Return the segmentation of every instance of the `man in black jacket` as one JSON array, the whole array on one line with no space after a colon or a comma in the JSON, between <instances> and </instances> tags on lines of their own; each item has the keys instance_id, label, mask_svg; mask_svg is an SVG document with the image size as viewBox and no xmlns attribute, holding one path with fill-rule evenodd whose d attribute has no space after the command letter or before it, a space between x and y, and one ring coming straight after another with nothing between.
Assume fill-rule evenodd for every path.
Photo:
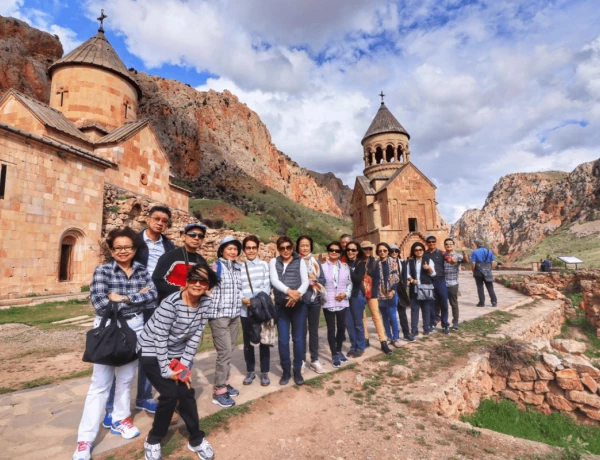
<instances>
[{"instance_id":1,"label":"man in black jacket","mask_svg":"<svg viewBox=\"0 0 600 460\"><path fill-rule=\"evenodd\" d=\"M426 238L427 249L426 254L434 265L435 275L433 279L433 284L435 291L435 300L436 304L435 309L432 313L431 326L435 327L437 323L441 320L444 334L450 334L448 318L448 295L445 277L445 269L443 252L436 248L437 240L435 236L430 234Z\"/></svg>"}]
</instances>

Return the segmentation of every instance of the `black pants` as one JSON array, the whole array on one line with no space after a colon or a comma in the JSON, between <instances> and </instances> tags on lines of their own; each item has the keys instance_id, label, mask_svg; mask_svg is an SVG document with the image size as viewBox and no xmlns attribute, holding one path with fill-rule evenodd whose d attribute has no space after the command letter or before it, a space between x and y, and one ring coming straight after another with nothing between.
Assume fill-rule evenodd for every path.
<instances>
[{"instance_id":1,"label":"black pants","mask_svg":"<svg viewBox=\"0 0 600 460\"><path fill-rule=\"evenodd\" d=\"M331 311L325 308L323 310L327 327L327 337L331 352L333 357L342 350L342 345L345 338L345 318L347 307L339 311ZM337 332L336 329L336 321L337 323Z\"/></svg>"},{"instance_id":2,"label":"black pants","mask_svg":"<svg viewBox=\"0 0 600 460\"><path fill-rule=\"evenodd\" d=\"M174 411L179 402L179 413L183 420L190 435L189 440L190 445L194 447L199 446L203 441L205 434L199 427L199 420L194 388L188 389L185 383L176 383L176 381L162 377L157 359L153 357L141 357L140 360L148 379L159 394L157 407L152 427L148 435L148 444L159 444L168 431Z\"/></svg>"},{"instance_id":3,"label":"black pants","mask_svg":"<svg viewBox=\"0 0 600 460\"><path fill-rule=\"evenodd\" d=\"M491 300L492 304L497 304L497 298L494 290L493 281L487 281L483 278L479 277L474 277L476 283L480 306L485 304L485 296L483 287L484 283Z\"/></svg>"},{"instance_id":4,"label":"black pants","mask_svg":"<svg viewBox=\"0 0 600 460\"><path fill-rule=\"evenodd\" d=\"M308 303L307 306L308 311L307 316L307 334L308 338L305 342L305 350L310 351L310 359L312 363L318 360L319 342L318 334L321 310L321 304L319 299L316 303ZM308 342L308 347L306 346L306 342Z\"/></svg>"},{"instance_id":5,"label":"black pants","mask_svg":"<svg viewBox=\"0 0 600 460\"><path fill-rule=\"evenodd\" d=\"M410 332L408 320L406 312L406 307L403 306L398 303L398 311L401 329L404 337L407 338L410 334Z\"/></svg>"},{"instance_id":6,"label":"black pants","mask_svg":"<svg viewBox=\"0 0 600 460\"><path fill-rule=\"evenodd\" d=\"M244 348L243 347L247 373L255 371L255 350L249 339L249 319L246 317L241 317ZM268 373L270 369L270 347L261 343L257 346L259 347L260 365L261 373Z\"/></svg>"}]
</instances>

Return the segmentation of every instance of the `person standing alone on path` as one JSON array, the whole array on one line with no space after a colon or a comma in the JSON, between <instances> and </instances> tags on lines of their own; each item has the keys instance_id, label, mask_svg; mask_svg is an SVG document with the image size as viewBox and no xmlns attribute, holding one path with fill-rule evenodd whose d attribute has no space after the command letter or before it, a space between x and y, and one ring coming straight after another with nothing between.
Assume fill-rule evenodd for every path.
<instances>
[{"instance_id":1,"label":"person standing alone on path","mask_svg":"<svg viewBox=\"0 0 600 460\"><path fill-rule=\"evenodd\" d=\"M448 293L445 279L444 260L442 253L436 246L437 240L433 234L426 237L427 253L428 259L433 266L435 273L433 280L433 284L435 292L435 307L431 312L431 321L430 325L433 329L441 319L444 334L449 334L448 309Z\"/></svg>"},{"instance_id":2,"label":"person standing alone on path","mask_svg":"<svg viewBox=\"0 0 600 460\"><path fill-rule=\"evenodd\" d=\"M444 259L445 278L447 287L448 297L452 310L452 330L459 330L459 311L458 300L460 263L468 262L468 257L464 251L460 254L454 250L455 241L451 238L446 238L444 241L445 252L443 253Z\"/></svg>"},{"instance_id":3,"label":"person standing alone on path","mask_svg":"<svg viewBox=\"0 0 600 460\"><path fill-rule=\"evenodd\" d=\"M497 307L497 298L494 290L493 281L492 267L495 257L492 251L485 247L483 242L479 240L476 243L477 249L472 252L471 257L473 276L475 279L479 300L477 307L485 307L485 296L483 286L485 285L493 307Z\"/></svg>"}]
</instances>

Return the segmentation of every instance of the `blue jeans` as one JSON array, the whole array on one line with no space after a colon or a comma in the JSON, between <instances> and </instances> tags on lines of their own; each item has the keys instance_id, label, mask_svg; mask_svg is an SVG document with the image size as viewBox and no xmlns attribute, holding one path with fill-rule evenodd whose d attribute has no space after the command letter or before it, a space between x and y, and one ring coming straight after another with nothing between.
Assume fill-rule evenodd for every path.
<instances>
[{"instance_id":1,"label":"blue jeans","mask_svg":"<svg viewBox=\"0 0 600 460\"><path fill-rule=\"evenodd\" d=\"M290 328L292 337L294 357L293 363L295 369L300 369L305 355L305 342L307 314L307 307L305 303L299 300L294 307L285 307L285 303L275 305L276 319L279 337L278 343L280 358L280 363L283 369L289 369L292 363L290 357L290 348L289 344L290 338Z\"/></svg>"},{"instance_id":2,"label":"blue jeans","mask_svg":"<svg viewBox=\"0 0 600 460\"><path fill-rule=\"evenodd\" d=\"M152 390L152 386L144 371L140 359L138 362L138 375L136 399L135 405L140 407L147 400L153 399ZM115 392L116 379L114 378L105 407L106 412L111 413L113 412ZM144 326L152 316L155 310L154 308L152 309L146 309L142 311L143 315Z\"/></svg>"},{"instance_id":3,"label":"blue jeans","mask_svg":"<svg viewBox=\"0 0 600 460\"><path fill-rule=\"evenodd\" d=\"M433 308L430 316L432 317L431 326L435 326L437 322L437 317L436 310L439 310L441 314L441 320L443 328L449 327L448 316L448 295L446 282L444 277L439 278L435 278L433 282L434 289L435 293L434 308Z\"/></svg>"},{"instance_id":4,"label":"blue jeans","mask_svg":"<svg viewBox=\"0 0 600 460\"><path fill-rule=\"evenodd\" d=\"M411 334L414 336L418 334L419 310L421 310L422 317L423 327L424 332L428 332L430 325L431 311L433 310L435 316L435 300L419 300L415 297L410 298L411 304Z\"/></svg>"},{"instance_id":5,"label":"blue jeans","mask_svg":"<svg viewBox=\"0 0 600 460\"><path fill-rule=\"evenodd\" d=\"M394 341L398 340L399 336L398 323L398 316L397 305L393 299L383 299L379 298L379 307L382 318L384 329L386 333L387 338Z\"/></svg>"},{"instance_id":6,"label":"blue jeans","mask_svg":"<svg viewBox=\"0 0 600 460\"><path fill-rule=\"evenodd\" d=\"M351 344L351 348L359 352L365 350L365 339L363 317L366 305L366 299L363 293L360 290L357 297L352 297L349 299L350 307L346 315L346 326Z\"/></svg>"}]
</instances>

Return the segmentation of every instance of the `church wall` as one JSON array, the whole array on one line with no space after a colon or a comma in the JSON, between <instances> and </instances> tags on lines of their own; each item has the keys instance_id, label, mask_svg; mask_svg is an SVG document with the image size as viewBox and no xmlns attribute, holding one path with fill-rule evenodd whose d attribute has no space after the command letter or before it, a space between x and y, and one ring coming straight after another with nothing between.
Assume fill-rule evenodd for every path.
<instances>
[{"instance_id":1,"label":"church wall","mask_svg":"<svg viewBox=\"0 0 600 460\"><path fill-rule=\"evenodd\" d=\"M117 74L96 67L76 65L72 65L57 68L53 73L51 87L50 106L63 112L67 118L79 126L88 121L96 121L111 130L123 125L126 120L124 103L127 102L130 106L127 110L127 120L136 120L138 107L137 93L133 85ZM62 94L62 107L61 104L61 92Z\"/></svg>"},{"instance_id":2,"label":"church wall","mask_svg":"<svg viewBox=\"0 0 600 460\"><path fill-rule=\"evenodd\" d=\"M98 255L102 218L104 167L83 161L68 154L58 155L55 149L31 140L26 145L23 137L1 131L0 136L0 163L7 166L5 196L0 200L0 298L9 298L31 294L46 294L80 292L81 286L89 284L95 267L98 263ZM61 245L65 236L70 236L69 241L74 242L70 267L71 281L59 282L59 272Z\"/></svg>"},{"instance_id":3,"label":"church wall","mask_svg":"<svg viewBox=\"0 0 600 460\"><path fill-rule=\"evenodd\" d=\"M170 186L170 166L164 154L160 148L151 129L146 127L118 146L96 149L95 153L99 156L106 158L118 164L118 169L107 169L106 174L106 182L113 185L148 197L157 202L166 203L169 207L182 210L187 212L189 207L189 195Z\"/></svg>"},{"instance_id":4,"label":"church wall","mask_svg":"<svg viewBox=\"0 0 600 460\"><path fill-rule=\"evenodd\" d=\"M4 123L19 129L33 134L44 135L47 131L45 126L33 116L29 110L23 106L24 105L13 96L9 96L0 107L0 121Z\"/></svg>"}]
</instances>

